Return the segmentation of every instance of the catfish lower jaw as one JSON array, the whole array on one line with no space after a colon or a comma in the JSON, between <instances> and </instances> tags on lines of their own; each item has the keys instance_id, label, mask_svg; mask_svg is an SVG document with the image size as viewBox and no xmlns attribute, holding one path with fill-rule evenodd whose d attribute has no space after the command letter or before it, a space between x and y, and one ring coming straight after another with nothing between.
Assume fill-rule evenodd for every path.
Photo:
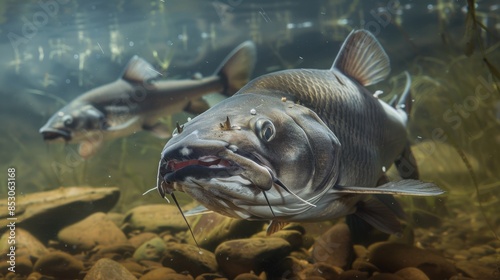
<instances>
[{"instance_id":1,"label":"catfish lower jaw","mask_svg":"<svg viewBox=\"0 0 500 280\"><path fill-rule=\"evenodd\" d=\"M60 138L66 141L70 141L71 140L71 136L70 133L63 130L53 129L41 129L40 132L41 133L44 140L47 141L55 140Z\"/></svg>"}]
</instances>

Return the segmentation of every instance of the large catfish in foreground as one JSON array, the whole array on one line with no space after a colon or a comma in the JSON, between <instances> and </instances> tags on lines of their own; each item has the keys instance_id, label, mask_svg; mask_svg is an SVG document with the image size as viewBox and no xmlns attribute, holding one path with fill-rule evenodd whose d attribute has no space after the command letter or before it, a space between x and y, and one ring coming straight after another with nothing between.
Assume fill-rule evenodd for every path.
<instances>
[{"instance_id":1,"label":"large catfish in foreground","mask_svg":"<svg viewBox=\"0 0 500 280\"><path fill-rule=\"evenodd\" d=\"M190 121L167 142L161 155L158 173L158 189L162 197L177 190L188 194L208 209L231 217L254 220L272 220L268 233L277 230L286 222L295 221L307 222L328 220L352 214L387 233L397 233L400 229L396 216L403 211L393 205L392 194L415 195L437 195L444 192L433 184L409 179L377 186L377 182L388 168L407 150L408 143L406 131L407 114L402 108L409 95L406 89L395 108L374 97L365 87L383 80L390 72L389 59L377 40L366 30L357 30L348 36L331 68L327 70L307 69L286 70L261 76L250 82L237 93ZM387 199L371 198L369 194L380 194Z\"/></svg>"}]
</instances>

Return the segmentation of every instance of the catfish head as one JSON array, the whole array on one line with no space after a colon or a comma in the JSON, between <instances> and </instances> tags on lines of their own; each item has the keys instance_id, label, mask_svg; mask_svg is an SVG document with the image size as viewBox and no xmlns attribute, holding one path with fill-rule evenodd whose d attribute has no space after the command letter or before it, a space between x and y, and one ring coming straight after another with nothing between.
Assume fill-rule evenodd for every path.
<instances>
[{"instance_id":1,"label":"catfish head","mask_svg":"<svg viewBox=\"0 0 500 280\"><path fill-rule=\"evenodd\" d=\"M39 131L42 135L44 140L49 142L62 141L70 143L80 143L79 152L83 157L89 157L96 149L96 147L102 143L103 137L103 132L108 127L105 116L102 112L92 105L78 102L72 102L53 115L43 127Z\"/></svg>"},{"instance_id":2,"label":"catfish head","mask_svg":"<svg viewBox=\"0 0 500 280\"><path fill-rule=\"evenodd\" d=\"M305 107L274 95L265 95L254 93L244 93L228 98L177 129L162 151L158 172L158 190L163 197L175 191L181 191L188 194L210 210L236 218L263 220L286 218L287 220L311 208L334 185L338 178L340 143L334 134L313 111Z\"/></svg>"}]
</instances>

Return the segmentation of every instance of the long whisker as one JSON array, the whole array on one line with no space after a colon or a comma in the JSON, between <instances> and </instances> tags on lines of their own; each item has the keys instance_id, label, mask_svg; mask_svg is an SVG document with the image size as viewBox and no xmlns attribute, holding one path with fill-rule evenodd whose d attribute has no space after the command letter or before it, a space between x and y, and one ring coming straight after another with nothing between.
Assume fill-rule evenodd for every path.
<instances>
[{"instance_id":1,"label":"long whisker","mask_svg":"<svg viewBox=\"0 0 500 280\"><path fill-rule=\"evenodd\" d=\"M285 190L288 193L292 195L301 201L308 205L313 206L311 207L315 207L317 206L303 199L291 191L278 179L274 177L273 176L274 183L275 183Z\"/></svg>"},{"instance_id":2,"label":"long whisker","mask_svg":"<svg viewBox=\"0 0 500 280\"><path fill-rule=\"evenodd\" d=\"M150 189L143 193L142 195L145 195L157 189L157 187L154 187Z\"/></svg>"},{"instance_id":3,"label":"long whisker","mask_svg":"<svg viewBox=\"0 0 500 280\"><path fill-rule=\"evenodd\" d=\"M196 239L191 227L188 222L175 196L174 195L173 191L171 194L170 194L177 207L181 214L190 232L195 243L198 248L200 254L202 253L199 245Z\"/></svg>"},{"instance_id":4,"label":"long whisker","mask_svg":"<svg viewBox=\"0 0 500 280\"><path fill-rule=\"evenodd\" d=\"M271 212L273 216L273 217L277 217L276 216L272 208L267 196L265 191L262 191L263 194L269 207Z\"/></svg>"}]
</instances>

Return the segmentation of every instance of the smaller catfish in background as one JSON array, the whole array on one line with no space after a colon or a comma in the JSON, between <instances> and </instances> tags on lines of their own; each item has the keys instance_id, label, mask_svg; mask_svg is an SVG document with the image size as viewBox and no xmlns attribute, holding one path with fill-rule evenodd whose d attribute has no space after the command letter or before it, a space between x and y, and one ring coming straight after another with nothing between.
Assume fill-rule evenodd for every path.
<instances>
[{"instance_id":1,"label":"smaller catfish in background","mask_svg":"<svg viewBox=\"0 0 500 280\"><path fill-rule=\"evenodd\" d=\"M210 107L202 97L207 94L218 92L228 96L232 95L248 82L255 66L256 56L256 47L252 42L246 41L233 50L225 59L212 76L201 78L182 80L156 80L160 74L147 62L141 58L134 56L127 65L122 76L118 80L91 90L76 98L53 115L39 131L46 141L53 141L60 140L71 143L79 143L79 154L84 158L88 158L95 154L104 141L126 136L141 130L147 130L161 138L167 138L171 136L166 126L157 120L162 117L185 111L197 115Z\"/></svg>"}]
</instances>

